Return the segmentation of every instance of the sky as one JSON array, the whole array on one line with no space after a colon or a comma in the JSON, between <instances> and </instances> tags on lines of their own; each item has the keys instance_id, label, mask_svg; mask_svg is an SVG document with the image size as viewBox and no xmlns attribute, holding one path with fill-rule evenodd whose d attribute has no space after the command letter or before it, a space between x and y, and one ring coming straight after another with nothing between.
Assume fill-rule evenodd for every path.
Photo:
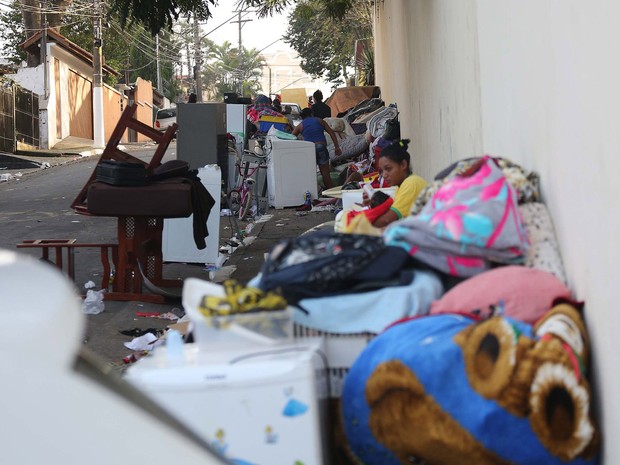
<instances>
[{"instance_id":1,"label":"sky","mask_svg":"<svg viewBox=\"0 0 620 465\"><path fill-rule=\"evenodd\" d=\"M242 45L247 48L254 48L268 53L278 50L290 50L290 46L281 40L287 28L287 16L292 9L288 8L286 13L259 19L257 14L251 12L242 17L242 21L248 19L252 21L243 23L242 30ZM207 37L219 44L227 40L231 42L234 46L238 46L238 23L229 23L237 20L236 7L237 0L219 0L218 5L211 8L213 16L206 24L201 26L203 33L209 33Z\"/></svg>"}]
</instances>

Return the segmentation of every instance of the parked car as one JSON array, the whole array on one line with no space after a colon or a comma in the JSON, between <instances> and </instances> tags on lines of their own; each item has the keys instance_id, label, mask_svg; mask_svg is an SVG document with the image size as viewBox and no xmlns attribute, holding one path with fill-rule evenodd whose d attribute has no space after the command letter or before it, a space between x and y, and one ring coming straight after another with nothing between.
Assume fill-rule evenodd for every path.
<instances>
[{"instance_id":1,"label":"parked car","mask_svg":"<svg viewBox=\"0 0 620 465\"><path fill-rule=\"evenodd\" d=\"M167 130L169 126L177 122L177 112L176 108L169 108L167 109L162 109L157 111L154 127L159 130L163 132Z\"/></svg>"},{"instance_id":2,"label":"parked car","mask_svg":"<svg viewBox=\"0 0 620 465\"><path fill-rule=\"evenodd\" d=\"M282 102L281 106L286 116L286 111L287 107L290 108L290 112L288 115L291 122L293 126L297 126L302 120L300 114L301 114L301 110L300 106L296 103L290 103Z\"/></svg>"}]
</instances>

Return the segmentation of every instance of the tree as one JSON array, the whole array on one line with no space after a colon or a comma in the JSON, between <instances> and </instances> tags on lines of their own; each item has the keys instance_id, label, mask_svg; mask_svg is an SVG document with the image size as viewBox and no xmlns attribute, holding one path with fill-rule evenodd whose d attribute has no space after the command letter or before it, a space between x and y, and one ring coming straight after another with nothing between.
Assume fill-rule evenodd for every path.
<instances>
[{"instance_id":1,"label":"tree","mask_svg":"<svg viewBox=\"0 0 620 465\"><path fill-rule=\"evenodd\" d=\"M27 58L26 52L20 49L19 45L25 40L26 36L21 12L16 1L14 1L9 9L0 12L0 23L2 26L0 29L0 41L3 45L2 50L4 56L11 62L15 64L19 64Z\"/></svg>"},{"instance_id":2,"label":"tree","mask_svg":"<svg viewBox=\"0 0 620 465\"><path fill-rule=\"evenodd\" d=\"M106 64L117 70L124 71L128 82L134 82L138 76L157 83L157 66L155 48L155 40L145 29L138 25L122 29L118 20L110 16L103 29L103 54ZM0 14L0 18L3 26L0 30L0 37L4 42L3 54L12 62L17 64L27 58L19 46L28 36L21 22L21 12L19 3L15 2L12 8ZM92 49L93 33L92 17L90 12L83 12L73 6L65 10L61 23L58 28L60 33L79 46L89 51ZM174 67L179 65L180 56L179 47L172 39L172 33L163 30L160 34L160 71L164 95L172 100L178 92L178 87L174 77ZM105 76L106 84L114 85L116 80L115 76Z\"/></svg>"},{"instance_id":3,"label":"tree","mask_svg":"<svg viewBox=\"0 0 620 465\"><path fill-rule=\"evenodd\" d=\"M65 13L72 3L72 0L45 0L43 3L38 0L22 0L13 4L20 6L23 18L23 23L27 37L43 29L44 26L59 31ZM34 66L39 65L40 55L27 54L27 61L29 66Z\"/></svg>"},{"instance_id":4,"label":"tree","mask_svg":"<svg viewBox=\"0 0 620 465\"><path fill-rule=\"evenodd\" d=\"M121 19L123 27L127 24L137 23L141 24L154 35L163 28L171 29L175 21L182 17L194 16L201 21L207 21L211 16L210 8L217 6L217 0L111 0L111 11L117 13ZM255 8L261 17L271 15L275 12L280 13L288 6L296 2L298 0L238 0L238 8ZM323 13L331 18L341 18L358 1L354 0L318 0L323 6Z\"/></svg>"},{"instance_id":5,"label":"tree","mask_svg":"<svg viewBox=\"0 0 620 465\"><path fill-rule=\"evenodd\" d=\"M217 0L111 0L111 13L118 13L123 27L127 25L136 23L142 25L154 35L164 28L171 29L175 21L182 17L195 17L201 21L206 21L212 16L210 8L217 5Z\"/></svg>"},{"instance_id":6,"label":"tree","mask_svg":"<svg viewBox=\"0 0 620 465\"><path fill-rule=\"evenodd\" d=\"M224 93L233 92L239 93L240 85L242 90L241 95L253 95L261 91L260 79L262 74L261 69L265 64L264 59L256 49L249 50L242 47L240 55L238 48L234 48L228 40L220 45L215 45L207 60L203 73L203 81L206 85L207 96L211 99L223 99Z\"/></svg>"},{"instance_id":7,"label":"tree","mask_svg":"<svg viewBox=\"0 0 620 465\"><path fill-rule=\"evenodd\" d=\"M278 13L282 13L286 8L292 4L298 3L297 0L241 0L241 5L250 8L255 9L261 18L268 15L273 15L274 12ZM319 0L318 3L322 4L323 13L330 18L343 18L347 12L351 9L358 0Z\"/></svg>"},{"instance_id":8,"label":"tree","mask_svg":"<svg viewBox=\"0 0 620 465\"><path fill-rule=\"evenodd\" d=\"M297 52L301 58L301 69L315 77L322 77L336 86L348 78L349 70L354 64L354 51L356 40L367 39L372 36L371 7L371 2L367 0L355 2L340 20L330 16L325 0L303 0L298 3L293 11L289 16L289 25L285 39Z\"/></svg>"}]
</instances>

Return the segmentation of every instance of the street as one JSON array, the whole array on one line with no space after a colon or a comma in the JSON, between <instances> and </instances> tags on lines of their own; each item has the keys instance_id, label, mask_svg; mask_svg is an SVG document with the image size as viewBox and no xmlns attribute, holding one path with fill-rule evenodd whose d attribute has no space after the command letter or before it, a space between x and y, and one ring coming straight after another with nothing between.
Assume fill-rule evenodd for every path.
<instances>
[{"instance_id":1,"label":"street","mask_svg":"<svg viewBox=\"0 0 620 465\"><path fill-rule=\"evenodd\" d=\"M0 219L3 233L0 239L0 247L40 258L40 249L16 249L16 245L24 240L41 239L76 239L78 243L115 243L117 223L116 217L97 217L77 214L69 206L94 169L99 157L94 156L75 160L43 170L39 169L7 182L0 183ZM83 342L108 365L115 370L122 371L125 366L123 359L133 353L122 344L133 339L118 332L137 328L144 329L148 328L165 329L172 321L153 318L136 317L136 312L152 312L165 313L171 311L181 317L184 313L179 301L171 301L164 304L149 304L141 302L106 301L104 312L97 315L88 315ZM317 225L333 219L332 212L312 212L299 217L294 209L270 210L267 215L274 215L270 220L260 223L240 222L241 227L251 226L250 236L257 236L247 247L240 247L230 256L224 265L236 280L245 282L257 274L263 262L263 256L275 242L285 237L294 237ZM92 280L98 290L101 282L102 270L98 248L76 248L75 253L75 278L76 292L85 294L84 284ZM200 264L169 263L164 265L164 277L172 279L191 277L208 280L209 272ZM129 147L127 151L140 159L149 160L154 150L154 145L142 144L137 147ZM220 223L220 243L224 244L232 235L231 221L223 216ZM171 143L163 161L176 158L176 143ZM33 293L37 291L37 282L32 282Z\"/></svg>"}]
</instances>

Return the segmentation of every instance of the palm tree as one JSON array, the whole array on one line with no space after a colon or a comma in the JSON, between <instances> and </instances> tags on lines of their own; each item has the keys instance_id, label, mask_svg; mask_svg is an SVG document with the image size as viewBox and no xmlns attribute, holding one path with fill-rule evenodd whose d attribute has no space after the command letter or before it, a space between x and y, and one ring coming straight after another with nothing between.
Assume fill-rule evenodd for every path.
<instances>
[{"instance_id":1,"label":"palm tree","mask_svg":"<svg viewBox=\"0 0 620 465\"><path fill-rule=\"evenodd\" d=\"M206 84L206 90L210 99L221 99L225 93L236 92L242 95L253 95L261 90L260 79L262 73L261 68L265 63L264 59L256 49L248 50L242 47L241 52L228 41L214 46L203 71L203 80Z\"/></svg>"}]
</instances>

